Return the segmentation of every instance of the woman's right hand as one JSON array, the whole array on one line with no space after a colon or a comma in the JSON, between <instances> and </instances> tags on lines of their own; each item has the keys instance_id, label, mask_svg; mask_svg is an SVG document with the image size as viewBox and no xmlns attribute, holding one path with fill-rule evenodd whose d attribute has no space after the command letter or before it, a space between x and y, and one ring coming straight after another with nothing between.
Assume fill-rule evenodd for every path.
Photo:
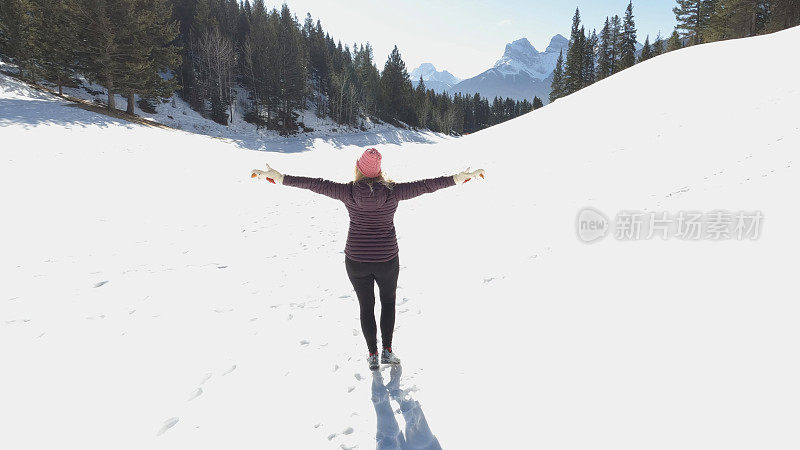
<instances>
[{"instance_id":1,"label":"woman's right hand","mask_svg":"<svg viewBox=\"0 0 800 450\"><path fill-rule=\"evenodd\" d=\"M482 169L478 169L474 171L470 172L469 167L464 171L453 176L456 183L457 184L465 183L471 179L477 176L484 178L485 171Z\"/></svg>"},{"instance_id":2,"label":"woman's right hand","mask_svg":"<svg viewBox=\"0 0 800 450\"><path fill-rule=\"evenodd\" d=\"M267 170L265 171L255 169L251 171L251 178L265 179L274 184L276 183L282 184L284 175L273 169L266 163Z\"/></svg>"}]
</instances>

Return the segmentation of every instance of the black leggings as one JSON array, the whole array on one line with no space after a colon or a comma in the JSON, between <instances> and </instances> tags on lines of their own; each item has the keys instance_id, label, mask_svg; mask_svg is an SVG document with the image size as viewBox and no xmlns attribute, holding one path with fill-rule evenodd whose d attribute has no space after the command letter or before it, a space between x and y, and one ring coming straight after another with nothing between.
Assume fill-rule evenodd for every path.
<instances>
[{"instance_id":1,"label":"black leggings","mask_svg":"<svg viewBox=\"0 0 800 450\"><path fill-rule=\"evenodd\" d=\"M360 319L362 331L367 343L368 348L371 353L377 353L377 329L374 314L375 297L374 292L374 281L378 284L380 294L381 310L380 323L382 343L384 348L391 348L395 319L395 308L396 290L399 271L399 255L388 262L358 262L345 257L345 265L348 276L356 292L360 307Z\"/></svg>"}]
</instances>

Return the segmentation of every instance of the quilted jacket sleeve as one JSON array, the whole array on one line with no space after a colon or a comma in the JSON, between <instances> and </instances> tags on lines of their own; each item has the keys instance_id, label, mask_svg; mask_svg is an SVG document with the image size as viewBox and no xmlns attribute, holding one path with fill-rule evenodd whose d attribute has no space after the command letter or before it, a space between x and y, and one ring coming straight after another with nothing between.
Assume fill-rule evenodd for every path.
<instances>
[{"instance_id":1,"label":"quilted jacket sleeve","mask_svg":"<svg viewBox=\"0 0 800 450\"><path fill-rule=\"evenodd\" d=\"M402 183L396 183L394 187L395 194L398 200L406 200L414 198L424 194L433 192L446 187L453 186L456 184L453 176L448 175L435 178L421 180L412 182Z\"/></svg>"},{"instance_id":2,"label":"quilted jacket sleeve","mask_svg":"<svg viewBox=\"0 0 800 450\"><path fill-rule=\"evenodd\" d=\"M339 183L324 179L289 175L284 175L283 185L306 189L316 193L324 195L331 198L343 201L350 195L350 183Z\"/></svg>"}]
</instances>

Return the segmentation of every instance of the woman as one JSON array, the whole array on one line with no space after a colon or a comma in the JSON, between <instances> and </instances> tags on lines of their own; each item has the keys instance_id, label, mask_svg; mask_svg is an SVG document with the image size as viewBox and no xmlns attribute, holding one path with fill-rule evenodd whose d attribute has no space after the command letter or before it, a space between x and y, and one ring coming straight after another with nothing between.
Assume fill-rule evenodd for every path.
<instances>
[{"instance_id":1,"label":"woman","mask_svg":"<svg viewBox=\"0 0 800 450\"><path fill-rule=\"evenodd\" d=\"M465 171L452 176L446 176L405 183L396 183L384 177L381 168L382 155L375 148L370 148L357 160L354 181L346 184L321 179L281 174L267 165L267 171L252 170L251 178L265 179L271 182L306 189L344 202L350 217L350 223L345 250L345 269L359 299L361 328L369 350L368 363L371 370L378 370L377 329L374 313L374 282L378 284L380 292L381 311L380 322L382 349L380 361L385 364L399 364L400 360L391 350L395 318L395 305L396 289L399 272L399 252L393 218L399 202L467 181L476 176L483 178L485 172L481 169L471 172Z\"/></svg>"}]
</instances>

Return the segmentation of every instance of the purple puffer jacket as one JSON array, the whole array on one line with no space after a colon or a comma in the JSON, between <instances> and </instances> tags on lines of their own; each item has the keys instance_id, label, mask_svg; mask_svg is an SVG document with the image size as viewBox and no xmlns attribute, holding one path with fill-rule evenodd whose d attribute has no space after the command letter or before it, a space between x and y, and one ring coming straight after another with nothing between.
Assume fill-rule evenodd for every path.
<instances>
[{"instance_id":1,"label":"purple puffer jacket","mask_svg":"<svg viewBox=\"0 0 800 450\"><path fill-rule=\"evenodd\" d=\"M349 259L360 262L386 262L398 255L399 251L393 219L399 201L409 199L456 184L453 176L446 176L405 183L395 183L392 190L380 183L373 183L372 192L366 182L338 183L320 178L313 178L289 175L284 175L283 185L306 189L344 202L350 217L350 224L344 253Z\"/></svg>"}]
</instances>

